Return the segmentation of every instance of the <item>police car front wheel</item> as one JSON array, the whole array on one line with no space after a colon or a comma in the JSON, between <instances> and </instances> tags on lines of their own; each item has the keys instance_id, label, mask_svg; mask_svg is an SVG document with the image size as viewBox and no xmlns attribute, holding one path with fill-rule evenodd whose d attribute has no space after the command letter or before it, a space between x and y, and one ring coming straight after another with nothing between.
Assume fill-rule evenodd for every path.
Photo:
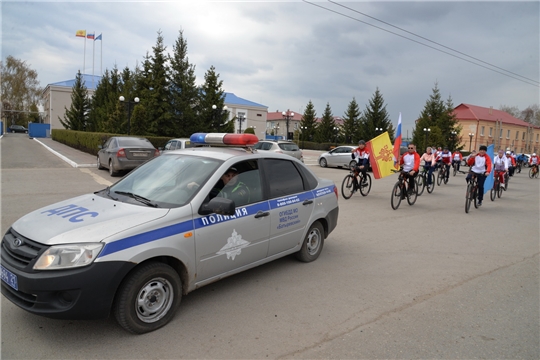
<instances>
[{"instance_id":1,"label":"police car front wheel","mask_svg":"<svg viewBox=\"0 0 540 360\"><path fill-rule=\"evenodd\" d=\"M182 283L176 271L167 264L152 262L135 269L123 282L118 291L113 309L114 316L121 327L130 332L140 334L155 330L167 324L172 318L180 302L182 294Z\"/></svg>"},{"instance_id":2,"label":"police car front wheel","mask_svg":"<svg viewBox=\"0 0 540 360\"><path fill-rule=\"evenodd\" d=\"M319 256L322 250L324 243L324 231L323 227L319 222L315 222L310 228L305 238L301 248L296 254L297 259L303 262L310 262L316 260Z\"/></svg>"}]
</instances>

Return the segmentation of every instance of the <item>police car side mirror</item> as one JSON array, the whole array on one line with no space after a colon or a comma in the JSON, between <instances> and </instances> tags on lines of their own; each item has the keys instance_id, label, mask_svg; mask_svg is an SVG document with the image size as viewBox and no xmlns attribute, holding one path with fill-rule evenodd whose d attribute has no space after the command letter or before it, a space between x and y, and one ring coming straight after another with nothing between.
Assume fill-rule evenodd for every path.
<instances>
[{"instance_id":1,"label":"police car side mirror","mask_svg":"<svg viewBox=\"0 0 540 360\"><path fill-rule=\"evenodd\" d=\"M200 209L199 212L200 215L206 215L214 213L221 215L235 215L235 204L233 200L220 197L215 197L208 202L203 204Z\"/></svg>"}]
</instances>

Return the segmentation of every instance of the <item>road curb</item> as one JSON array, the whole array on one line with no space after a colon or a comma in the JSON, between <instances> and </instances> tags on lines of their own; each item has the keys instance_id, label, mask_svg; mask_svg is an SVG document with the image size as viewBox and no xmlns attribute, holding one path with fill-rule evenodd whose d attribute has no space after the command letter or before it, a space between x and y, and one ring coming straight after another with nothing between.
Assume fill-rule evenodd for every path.
<instances>
[{"instance_id":1,"label":"road curb","mask_svg":"<svg viewBox=\"0 0 540 360\"><path fill-rule=\"evenodd\" d=\"M70 159L54 150L42 142L35 138L32 139L34 140L43 146L49 151L63 160L73 167L78 168L85 168L96 167L96 164L78 164Z\"/></svg>"}]
</instances>

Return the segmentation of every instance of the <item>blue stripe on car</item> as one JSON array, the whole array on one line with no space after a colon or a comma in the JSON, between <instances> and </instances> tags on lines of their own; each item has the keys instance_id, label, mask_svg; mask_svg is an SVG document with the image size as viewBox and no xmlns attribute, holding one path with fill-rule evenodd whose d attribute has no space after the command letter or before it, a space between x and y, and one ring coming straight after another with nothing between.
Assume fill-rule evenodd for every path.
<instances>
[{"instance_id":1,"label":"blue stripe on car","mask_svg":"<svg viewBox=\"0 0 540 360\"><path fill-rule=\"evenodd\" d=\"M142 233L125 238L112 242L106 244L99 257L103 257L119 251L123 251L132 247L144 244L171 236L201 228L251 215L255 215L259 211L266 211L300 202L333 193L334 186L329 186L324 188L316 189L315 190L258 203L249 206L237 208L235 215L230 216L213 214L201 217L165 227Z\"/></svg>"}]
</instances>

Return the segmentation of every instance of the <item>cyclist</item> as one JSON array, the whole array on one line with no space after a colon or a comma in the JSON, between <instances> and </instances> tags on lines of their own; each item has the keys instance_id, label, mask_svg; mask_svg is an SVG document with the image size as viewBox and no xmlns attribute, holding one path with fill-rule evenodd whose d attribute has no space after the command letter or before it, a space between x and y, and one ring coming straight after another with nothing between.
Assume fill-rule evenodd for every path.
<instances>
[{"instance_id":1,"label":"cyclist","mask_svg":"<svg viewBox=\"0 0 540 360\"><path fill-rule=\"evenodd\" d=\"M435 155L432 152L432 148L427 146L426 150L426 154L425 152L419 160L424 161L424 168L427 172L428 170L427 183L429 185L431 185L431 178L434 168L435 159Z\"/></svg>"},{"instance_id":2,"label":"cyclist","mask_svg":"<svg viewBox=\"0 0 540 360\"><path fill-rule=\"evenodd\" d=\"M452 161L452 153L450 153L448 147L444 147L444 149L441 153L440 156L441 162L444 167L445 171L445 175L446 181L448 181L450 170L449 171Z\"/></svg>"},{"instance_id":3,"label":"cyclist","mask_svg":"<svg viewBox=\"0 0 540 360\"><path fill-rule=\"evenodd\" d=\"M540 160L536 153L533 153L529 161L529 165L534 168L534 171L535 173L538 172L538 166L540 162Z\"/></svg>"},{"instance_id":4,"label":"cyclist","mask_svg":"<svg viewBox=\"0 0 540 360\"><path fill-rule=\"evenodd\" d=\"M516 162L514 157L510 151L506 151L506 156L508 164L508 172L509 176L513 176L515 167L516 166Z\"/></svg>"},{"instance_id":5,"label":"cyclist","mask_svg":"<svg viewBox=\"0 0 540 360\"><path fill-rule=\"evenodd\" d=\"M408 187L408 192L411 193L415 187L415 179L418 173L420 165L420 155L416 152L416 148L414 144L409 143L408 147L408 151L401 156L400 163L404 177L404 179L408 179L409 186Z\"/></svg>"},{"instance_id":6,"label":"cyclist","mask_svg":"<svg viewBox=\"0 0 540 360\"><path fill-rule=\"evenodd\" d=\"M366 173L368 169L369 156L369 152L367 151L366 144L364 140L360 140L358 143L358 147L352 151L352 158L356 160L355 176L361 172L363 177L362 183L367 183L367 178Z\"/></svg>"},{"instance_id":7,"label":"cyclist","mask_svg":"<svg viewBox=\"0 0 540 360\"><path fill-rule=\"evenodd\" d=\"M438 169L440 167L441 163L441 155L442 151L441 147L438 147L437 150L434 150L435 160L435 164L434 162L435 169ZM435 147L432 148L435 149Z\"/></svg>"},{"instance_id":8,"label":"cyclist","mask_svg":"<svg viewBox=\"0 0 540 360\"><path fill-rule=\"evenodd\" d=\"M518 155L517 160L518 164L523 167L523 166L526 162L527 160L526 156L522 153Z\"/></svg>"},{"instance_id":9,"label":"cyclist","mask_svg":"<svg viewBox=\"0 0 540 360\"><path fill-rule=\"evenodd\" d=\"M483 145L479 148L479 153L471 153L467 163L470 167L470 171L466 178L467 182L470 180L473 174L476 175L478 187L478 206L481 206L483 198L484 192L484 185L486 177L491 173L492 167L492 163L490 157L486 154L487 146Z\"/></svg>"},{"instance_id":10,"label":"cyclist","mask_svg":"<svg viewBox=\"0 0 540 360\"><path fill-rule=\"evenodd\" d=\"M453 152L452 157L452 165L456 166L456 170L459 171L461 162L463 158L463 157L460 151L457 150Z\"/></svg>"},{"instance_id":11,"label":"cyclist","mask_svg":"<svg viewBox=\"0 0 540 360\"><path fill-rule=\"evenodd\" d=\"M500 183L500 187L504 185L504 175L508 170L508 160L504 153L503 149L499 150L497 155L495 156L493 161L494 173L495 178L498 178Z\"/></svg>"}]
</instances>

